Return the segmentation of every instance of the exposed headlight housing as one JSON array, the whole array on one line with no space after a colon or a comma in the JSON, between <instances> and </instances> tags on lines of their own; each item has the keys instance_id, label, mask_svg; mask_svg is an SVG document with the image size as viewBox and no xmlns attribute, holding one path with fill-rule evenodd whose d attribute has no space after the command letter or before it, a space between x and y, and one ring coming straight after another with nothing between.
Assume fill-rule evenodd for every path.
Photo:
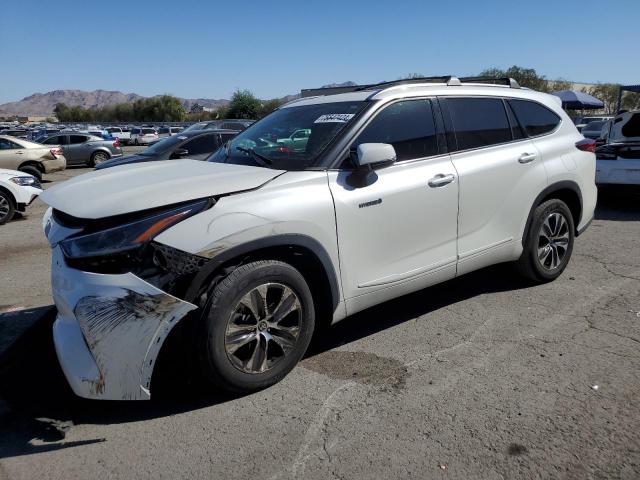
<instances>
[{"instance_id":1,"label":"exposed headlight housing","mask_svg":"<svg viewBox=\"0 0 640 480\"><path fill-rule=\"evenodd\" d=\"M35 177L31 176L20 176L16 177L13 177L9 179L11 182L21 186L30 186L41 189L41 185Z\"/></svg>"},{"instance_id":2,"label":"exposed headlight housing","mask_svg":"<svg viewBox=\"0 0 640 480\"><path fill-rule=\"evenodd\" d=\"M67 239L59 244L67 258L77 259L106 256L126 252L137 248L149 242L163 231L179 222L204 210L212 204L210 198L182 205L158 212L151 213L129 222L92 233L83 234Z\"/></svg>"}]
</instances>

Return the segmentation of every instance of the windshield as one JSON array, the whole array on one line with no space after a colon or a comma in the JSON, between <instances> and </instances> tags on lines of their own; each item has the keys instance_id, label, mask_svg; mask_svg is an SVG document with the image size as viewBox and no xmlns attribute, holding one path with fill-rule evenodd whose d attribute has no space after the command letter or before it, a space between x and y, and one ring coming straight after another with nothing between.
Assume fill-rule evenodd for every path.
<instances>
[{"instance_id":1,"label":"windshield","mask_svg":"<svg viewBox=\"0 0 640 480\"><path fill-rule=\"evenodd\" d=\"M184 129L183 132L189 132L197 130L201 130L205 128L208 122L201 122L192 125Z\"/></svg>"},{"instance_id":2,"label":"windshield","mask_svg":"<svg viewBox=\"0 0 640 480\"><path fill-rule=\"evenodd\" d=\"M154 156L163 153L172 148L178 144L184 141L188 137L180 136L172 136L166 137L164 139L153 144L138 154L145 156Z\"/></svg>"},{"instance_id":3,"label":"windshield","mask_svg":"<svg viewBox=\"0 0 640 480\"><path fill-rule=\"evenodd\" d=\"M304 106L284 108L277 110L260 121L252 125L229 141L227 145L216 152L209 158L211 162L267 166L274 169L293 170L301 170L312 166L321 152L337 135L365 106L365 101L325 103Z\"/></svg>"}]
</instances>

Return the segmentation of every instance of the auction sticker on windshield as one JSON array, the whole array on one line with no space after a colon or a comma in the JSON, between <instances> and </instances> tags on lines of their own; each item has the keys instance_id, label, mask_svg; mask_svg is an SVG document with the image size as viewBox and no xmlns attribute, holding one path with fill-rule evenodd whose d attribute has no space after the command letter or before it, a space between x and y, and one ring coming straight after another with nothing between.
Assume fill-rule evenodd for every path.
<instances>
[{"instance_id":1,"label":"auction sticker on windshield","mask_svg":"<svg viewBox=\"0 0 640 480\"><path fill-rule=\"evenodd\" d=\"M317 119L316 119L314 123L345 123L349 121L355 114L337 113L335 114L326 114L322 115Z\"/></svg>"}]
</instances>

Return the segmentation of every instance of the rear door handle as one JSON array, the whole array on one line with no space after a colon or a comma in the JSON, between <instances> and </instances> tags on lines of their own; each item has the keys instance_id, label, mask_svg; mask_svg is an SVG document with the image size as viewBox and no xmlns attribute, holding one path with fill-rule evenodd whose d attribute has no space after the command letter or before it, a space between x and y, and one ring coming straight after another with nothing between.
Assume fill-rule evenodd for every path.
<instances>
[{"instance_id":1,"label":"rear door handle","mask_svg":"<svg viewBox=\"0 0 640 480\"><path fill-rule=\"evenodd\" d=\"M428 185L433 188L441 187L446 185L454 181L455 177L453 174L438 174L432 178L428 181Z\"/></svg>"},{"instance_id":2,"label":"rear door handle","mask_svg":"<svg viewBox=\"0 0 640 480\"><path fill-rule=\"evenodd\" d=\"M535 153L523 153L518 159L519 163L524 164L529 163L533 161L538 157Z\"/></svg>"}]
</instances>

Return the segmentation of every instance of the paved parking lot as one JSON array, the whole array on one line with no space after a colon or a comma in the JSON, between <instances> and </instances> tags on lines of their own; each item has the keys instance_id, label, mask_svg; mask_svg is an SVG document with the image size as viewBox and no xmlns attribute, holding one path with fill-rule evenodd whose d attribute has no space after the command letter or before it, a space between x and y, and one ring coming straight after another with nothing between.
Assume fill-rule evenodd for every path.
<instances>
[{"instance_id":1,"label":"paved parking lot","mask_svg":"<svg viewBox=\"0 0 640 480\"><path fill-rule=\"evenodd\" d=\"M262 392L239 398L225 397L182 384L159 401L148 403L79 401L71 396L56 364L47 320L25 338L0 386L0 479L43 478L371 478L570 478L640 478L640 207L639 196L602 195L593 225L578 241L569 267L557 282L532 288L518 281L505 266L493 267L387 303L343 321L317 342L309 356L283 382ZM44 206L38 200L27 217L1 227L0 310L50 305L48 248L39 228ZM87 170L73 169L48 177L54 183ZM25 314L5 312L4 319Z\"/></svg>"}]
</instances>

